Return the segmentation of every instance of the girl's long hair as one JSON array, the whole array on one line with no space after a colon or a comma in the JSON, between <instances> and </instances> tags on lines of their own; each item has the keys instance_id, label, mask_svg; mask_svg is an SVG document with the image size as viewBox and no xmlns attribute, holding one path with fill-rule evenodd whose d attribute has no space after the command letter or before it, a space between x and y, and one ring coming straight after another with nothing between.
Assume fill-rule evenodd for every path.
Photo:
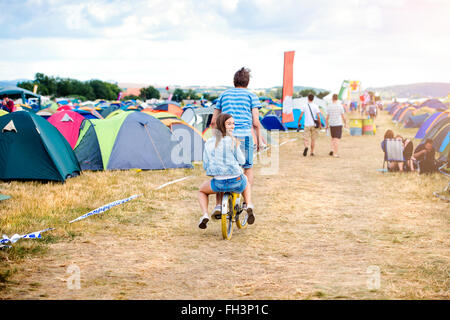
<instances>
[{"instance_id":1,"label":"girl's long hair","mask_svg":"<svg viewBox=\"0 0 450 320\"><path fill-rule=\"evenodd\" d=\"M225 113L220 113L217 118L216 123L216 128L213 130L215 138L216 138L215 147L217 147L223 137L225 137L227 133L226 132L225 122L230 118L233 117L229 114Z\"/></svg>"},{"instance_id":2,"label":"girl's long hair","mask_svg":"<svg viewBox=\"0 0 450 320\"><path fill-rule=\"evenodd\" d=\"M388 129L385 133L384 138L384 140L389 139L393 139L394 137L394 132L392 130Z\"/></svg>"}]
</instances>

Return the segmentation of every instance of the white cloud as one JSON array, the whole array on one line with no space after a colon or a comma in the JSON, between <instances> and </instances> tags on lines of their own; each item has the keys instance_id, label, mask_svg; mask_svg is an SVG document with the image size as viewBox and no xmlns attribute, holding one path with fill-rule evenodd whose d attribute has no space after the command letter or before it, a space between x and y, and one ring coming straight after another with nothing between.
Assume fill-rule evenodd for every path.
<instances>
[{"instance_id":1,"label":"white cloud","mask_svg":"<svg viewBox=\"0 0 450 320\"><path fill-rule=\"evenodd\" d=\"M450 48L448 42L449 20L441 18L450 7L449 3L436 0L425 4L404 0L390 1L356 0L343 2L337 1L302 1L301 5L292 0L234 1L191 1L175 2L162 0L140 1L99 1L74 3L61 6L56 1L49 7L48 2L35 0L25 3L48 11L47 21L59 21L62 31L56 34L47 28L54 28L55 24L44 24L45 20L29 20L24 24L16 21L17 28L11 30L16 39L7 39L10 50L0 51L0 79L33 78L36 72L85 80L93 78L112 79L122 82L165 84L232 85L232 76L239 67L246 66L253 70L250 86L254 88L282 85L283 51L296 50L294 65L294 83L336 90L344 78L361 80L365 85L375 86L422 81L450 81L448 59ZM31 37L30 29L36 31Z\"/></svg>"}]
</instances>

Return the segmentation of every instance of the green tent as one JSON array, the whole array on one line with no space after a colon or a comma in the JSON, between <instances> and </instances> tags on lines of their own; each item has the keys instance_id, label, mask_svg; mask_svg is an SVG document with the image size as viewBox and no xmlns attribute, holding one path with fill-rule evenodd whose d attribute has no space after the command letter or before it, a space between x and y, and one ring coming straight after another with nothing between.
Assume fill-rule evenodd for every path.
<instances>
[{"instance_id":1,"label":"green tent","mask_svg":"<svg viewBox=\"0 0 450 320\"><path fill-rule=\"evenodd\" d=\"M108 119L99 119L84 121L80 129L79 137L74 151L82 170L125 170L137 168L148 170L176 168L192 168L190 155L186 154L192 150L183 149L175 135L159 120L143 112L127 111L118 114Z\"/></svg>"},{"instance_id":2,"label":"green tent","mask_svg":"<svg viewBox=\"0 0 450 320\"><path fill-rule=\"evenodd\" d=\"M36 114L25 111L17 111L0 117L0 180L38 180L65 181L67 178L78 175L81 171L74 153L68 142L58 130L46 120Z\"/></svg>"},{"instance_id":3,"label":"green tent","mask_svg":"<svg viewBox=\"0 0 450 320\"><path fill-rule=\"evenodd\" d=\"M121 109L118 109L108 114L105 119L109 119L115 116L125 112L125 111Z\"/></svg>"}]
</instances>

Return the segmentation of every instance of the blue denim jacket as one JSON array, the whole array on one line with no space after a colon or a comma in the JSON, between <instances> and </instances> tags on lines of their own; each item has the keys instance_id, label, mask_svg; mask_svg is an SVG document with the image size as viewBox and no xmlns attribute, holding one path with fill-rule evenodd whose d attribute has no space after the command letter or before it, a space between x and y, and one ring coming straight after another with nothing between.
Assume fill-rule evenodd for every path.
<instances>
[{"instance_id":1,"label":"blue denim jacket","mask_svg":"<svg viewBox=\"0 0 450 320\"><path fill-rule=\"evenodd\" d=\"M206 141L203 156L203 168L205 169L208 176L229 176L243 174L243 169L239 166L245 164L245 158L240 148L234 145L231 137L227 136L222 138L217 147L215 147L216 139L214 136Z\"/></svg>"}]
</instances>

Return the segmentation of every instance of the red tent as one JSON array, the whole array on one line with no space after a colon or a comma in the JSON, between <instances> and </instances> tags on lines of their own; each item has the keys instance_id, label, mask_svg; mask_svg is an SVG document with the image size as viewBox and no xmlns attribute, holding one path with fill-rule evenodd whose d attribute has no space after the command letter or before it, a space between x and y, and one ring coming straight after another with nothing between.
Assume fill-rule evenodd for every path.
<instances>
[{"instance_id":1,"label":"red tent","mask_svg":"<svg viewBox=\"0 0 450 320\"><path fill-rule=\"evenodd\" d=\"M66 139L69 143L73 150L78 140L80 127L85 118L83 116L76 112L68 110L64 110L56 113L49 117L48 120L51 124L57 128Z\"/></svg>"}]
</instances>

